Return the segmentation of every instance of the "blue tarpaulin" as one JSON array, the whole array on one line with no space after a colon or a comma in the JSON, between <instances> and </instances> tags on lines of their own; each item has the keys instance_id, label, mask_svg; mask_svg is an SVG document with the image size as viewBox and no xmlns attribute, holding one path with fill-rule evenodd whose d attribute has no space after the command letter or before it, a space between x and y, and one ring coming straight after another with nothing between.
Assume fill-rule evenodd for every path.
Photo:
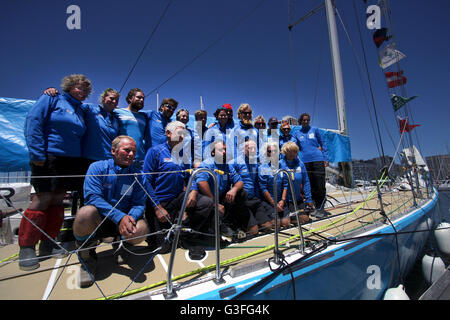
<instances>
[{"instance_id":1,"label":"blue tarpaulin","mask_svg":"<svg viewBox=\"0 0 450 320\"><path fill-rule=\"evenodd\" d=\"M36 102L33 100L28 100L9 98L0 98L0 154L2 155L0 158L0 172L25 171L29 170L29 156L24 135L24 128L26 116L30 107Z\"/></svg>"},{"instance_id":2,"label":"blue tarpaulin","mask_svg":"<svg viewBox=\"0 0 450 320\"><path fill-rule=\"evenodd\" d=\"M30 107L36 102L33 100L29 100L10 98L0 98L0 155L0 172L25 171L29 170L29 157L24 135L24 127L26 116ZM329 162L344 162L351 161L350 138L331 131L320 129L323 139L327 143L329 158ZM193 129L194 121L194 116L190 115L189 127ZM207 124L215 122L215 117L208 117ZM299 126L292 126L292 132L299 129Z\"/></svg>"}]
</instances>

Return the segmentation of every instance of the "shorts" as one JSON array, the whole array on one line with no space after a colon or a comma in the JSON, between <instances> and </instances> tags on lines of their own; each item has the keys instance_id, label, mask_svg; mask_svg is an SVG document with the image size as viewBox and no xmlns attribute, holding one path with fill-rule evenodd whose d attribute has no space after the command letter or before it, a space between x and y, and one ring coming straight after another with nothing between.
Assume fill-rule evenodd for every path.
<instances>
[{"instance_id":1,"label":"shorts","mask_svg":"<svg viewBox=\"0 0 450 320\"><path fill-rule=\"evenodd\" d=\"M119 227L118 225L117 225L111 220L107 218L100 226L96 231L95 234L94 238L96 239L100 239L108 237L113 237L120 236ZM105 217L100 215L103 220L104 218Z\"/></svg>"},{"instance_id":2,"label":"shorts","mask_svg":"<svg viewBox=\"0 0 450 320\"><path fill-rule=\"evenodd\" d=\"M43 166L37 166L30 162L31 172L31 183L37 193L61 191L77 191L82 192L83 188L84 177L56 177L59 176L85 175L89 164L85 158L73 157L67 157L48 155L46 160ZM56 176L54 177L48 177L50 176Z\"/></svg>"},{"instance_id":3,"label":"shorts","mask_svg":"<svg viewBox=\"0 0 450 320\"><path fill-rule=\"evenodd\" d=\"M265 223L274 219L273 216L273 208L266 202L256 197L255 197L251 199L247 199L245 202L246 207L249 209L252 214L258 225Z\"/></svg>"}]
</instances>

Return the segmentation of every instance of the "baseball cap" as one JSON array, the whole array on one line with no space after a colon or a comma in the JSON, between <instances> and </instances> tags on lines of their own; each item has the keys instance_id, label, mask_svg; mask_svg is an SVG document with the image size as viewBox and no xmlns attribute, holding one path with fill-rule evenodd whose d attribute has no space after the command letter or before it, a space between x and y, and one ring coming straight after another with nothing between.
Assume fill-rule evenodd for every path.
<instances>
[{"instance_id":1,"label":"baseball cap","mask_svg":"<svg viewBox=\"0 0 450 320\"><path fill-rule=\"evenodd\" d=\"M227 103L222 106L222 107L226 109L232 110L232 108L231 104Z\"/></svg>"}]
</instances>

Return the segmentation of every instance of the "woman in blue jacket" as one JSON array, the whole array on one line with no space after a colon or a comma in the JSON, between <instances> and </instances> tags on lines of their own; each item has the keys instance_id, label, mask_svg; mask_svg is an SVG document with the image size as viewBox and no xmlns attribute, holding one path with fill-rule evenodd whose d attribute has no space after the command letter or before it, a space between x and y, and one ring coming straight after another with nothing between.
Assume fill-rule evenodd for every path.
<instances>
[{"instance_id":1,"label":"woman in blue jacket","mask_svg":"<svg viewBox=\"0 0 450 320\"><path fill-rule=\"evenodd\" d=\"M300 149L301 160L304 163L307 170L311 186L312 198L314 201L317 209L323 209L325 201L326 193L325 167L328 167L328 156L327 147L322 138L318 128L310 126L310 114L304 113L298 118L299 122L302 126L301 129L295 132L296 142Z\"/></svg>"},{"instance_id":2,"label":"woman in blue jacket","mask_svg":"<svg viewBox=\"0 0 450 320\"><path fill-rule=\"evenodd\" d=\"M280 162L280 168L285 169L292 172L292 177L295 194L297 209L299 209L304 206L303 203L307 203L311 207L313 207L310 184L306 168L305 166L298 156L299 149L296 143L289 141L284 144L281 150L283 156ZM288 192L287 197L287 205L289 212L293 212L295 208L293 198L291 192ZM309 217L306 213L301 213L300 216L301 223L305 223L309 221ZM291 221L295 222L295 218Z\"/></svg>"},{"instance_id":3,"label":"woman in blue jacket","mask_svg":"<svg viewBox=\"0 0 450 320\"><path fill-rule=\"evenodd\" d=\"M51 239L56 238L61 227L64 217L63 199L67 190L82 190L82 178L40 178L40 176L56 176L85 175L80 164L81 152L81 140L86 130L86 126L81 108L82 103L92 91L91 81L83 75L75 74L63 78L61 86L63 94L53 97L43 94L29 110L26 120L24 132L30 156L31 176L31 183L36 191L36 195L25 212L19 228L19 267L23 270L32 270L39 267L38 257L36 257L35 246L40 240L39 255L47 255L61 252L62 248L58 251Z\"/></svg>"},{"instance_id":4,"label":"woman in blue jacket","mask_svg":"<svg viewBox=\"0 0 450 320\"><path fill-rule=\"evenodd\" d=\"M276 206L279 217L281 220L281 227L288 227L290 223L289 213L286 206L288 189L288 181L280 174L277 179L277 196L275 199L275 194L273 186L274 182L274 174L279 168L279 146L277 141L269 141L262 146L261 151L261 156L265 161L258 167L258 180L260 192L260 198L264 201L268 203L270 207L274 208Z\"/></svg>"},{"instance_id":5,"label":"woman in blue jacket","mask_svg":"<svg viewBox=\"0 0 450 320\"><path fill-rule=\"evenodd\" d=\"M222 140L226 144L227 150L227 159L233 159L234 155L233 132L233 127L229 122L228 113L228 109L222 107L218 107L214 113L216 120L213 126L208 129L204 135L203 154L203 160L209 159L210 155L209 145L216 140Z\"/></svg>"}]
</instances>

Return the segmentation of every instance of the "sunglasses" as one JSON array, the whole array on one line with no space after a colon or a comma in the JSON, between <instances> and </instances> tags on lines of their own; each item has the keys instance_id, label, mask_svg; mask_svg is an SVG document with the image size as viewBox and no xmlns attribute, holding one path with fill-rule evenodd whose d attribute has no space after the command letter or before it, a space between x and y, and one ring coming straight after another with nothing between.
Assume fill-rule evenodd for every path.
<instances>
[{"instance_id":1,"label":"sunglasses","mask_svg":"<svg viewBox=\"0 0 450 320\"><path fill-rule=\"evenodd\" d=\"M177 108L173 106L168 104L164 104L163 107L168 107L171 111L172 109L172 111L176 109Z\"/></svg>"}]
</instances>

